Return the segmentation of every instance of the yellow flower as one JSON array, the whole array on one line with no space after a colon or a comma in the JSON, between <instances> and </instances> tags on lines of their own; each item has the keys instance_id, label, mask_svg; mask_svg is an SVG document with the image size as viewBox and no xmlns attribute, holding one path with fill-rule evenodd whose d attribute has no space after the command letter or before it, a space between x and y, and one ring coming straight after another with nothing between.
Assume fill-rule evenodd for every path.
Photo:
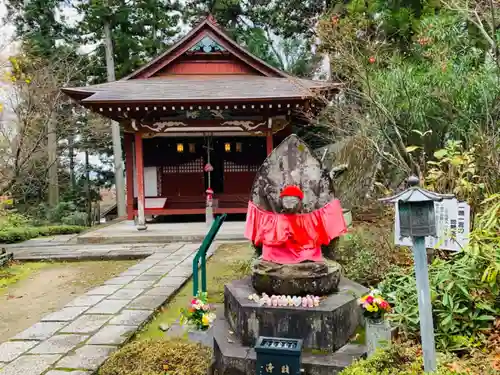
<instances>
[{"instance_id":1,"label":"yellow flower","mask_svg":"<svg viewBox=\"0 0 500 375\"><path fill-rule=\"evenodd\" d=\"M29 83L30 85L31 81L30 79L26 79L25 81L28 85Z\"/></svg>"},{"instance_id":2,"label":"yellow flower","mask_svg":"<svg viewBox=\"0 0 500 375\"><path fill-rule=\"evenodd\" d=\"M208 326L210 324L210 320L208 314L204 314L202 317L202 321L203 325Z\"/></svg>"},{"instance_id":3,"label":"yellow flower","mask_svg":"<svg viewBox=\"0 0 500 375\"><path fill-rule=\"evenodd\" d=\"M369 312L374 312L375 310L374 311L374 306L370 304L367 304L366 306L366 310Z\"/></svg>"}]
</instances>

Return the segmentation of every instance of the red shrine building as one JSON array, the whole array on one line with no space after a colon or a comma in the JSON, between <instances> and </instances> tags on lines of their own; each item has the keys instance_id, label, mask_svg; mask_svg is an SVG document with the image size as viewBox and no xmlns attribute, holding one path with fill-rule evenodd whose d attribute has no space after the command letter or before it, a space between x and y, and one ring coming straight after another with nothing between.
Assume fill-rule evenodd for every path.
<instances>
[{"instance_id":1,"label":"red shrine building","mask_svg":"<svg viewBox=\"0 0 500 375\"><path fill-rule=\"evenodd\" d=\"M296 78L271 66L242 48L221 29L213 18L209 16L163 54L121 80L90 86L74 88L62 88L63 92L88 109L120 123L124 133L125 162L127 191L127 219L148 215L205 214L207 191L213 191L213 213L246 213L251 188L256 172L275 145L291 133L292 122L300 120L305 111L312 111L320 105L319 97L330 96L337 88L336 84Z\"/></svg>"}]
</instances>

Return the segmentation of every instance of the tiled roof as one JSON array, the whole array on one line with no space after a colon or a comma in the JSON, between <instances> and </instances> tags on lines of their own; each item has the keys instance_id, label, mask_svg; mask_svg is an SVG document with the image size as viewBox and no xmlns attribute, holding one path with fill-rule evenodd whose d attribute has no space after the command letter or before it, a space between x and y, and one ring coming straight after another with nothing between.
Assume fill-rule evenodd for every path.
<instances>
[{"instance_id":1,"label":"tiled roof","mask_svg":"<svg viewBox=\"0 0 500 375\"><path fill-rule=\"evenodd\" d=\"M139 101L166 102L206 101L242 100L303 99L314 96L315 92L334 87L338 84L301 79L243 75L197 76L185 76L178 76L144 79L123 80L91 86L76 88L64 88L64 92L83 103L120 102L135 102Z\"/></svg>"}]
</instances>

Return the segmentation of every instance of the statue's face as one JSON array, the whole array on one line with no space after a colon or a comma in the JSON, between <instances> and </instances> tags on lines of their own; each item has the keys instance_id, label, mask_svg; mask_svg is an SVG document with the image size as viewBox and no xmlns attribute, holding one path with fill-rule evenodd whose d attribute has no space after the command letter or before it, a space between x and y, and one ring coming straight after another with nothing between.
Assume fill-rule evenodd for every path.
<instances>
[{"instance_id":1,"label":"statue's face","mask_svg":"<svg viewBox=\"0 0 500 375\"><path fill-rule=\"evenodd\" d=\"M289 212L296 212L299 208L300 204L300 200L298 197L290 196L286 196L282 198L282 204L284 209Z\"/></svg>"}]
</instances>

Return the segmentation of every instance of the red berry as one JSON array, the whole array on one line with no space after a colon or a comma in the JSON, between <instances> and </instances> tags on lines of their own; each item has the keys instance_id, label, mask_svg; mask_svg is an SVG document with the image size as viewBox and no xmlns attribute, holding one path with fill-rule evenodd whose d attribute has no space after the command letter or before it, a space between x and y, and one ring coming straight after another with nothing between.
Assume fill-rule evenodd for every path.
<instances>
[{"instance_id":1,"label":"red berry","mask_svg":"<svg viewBox=\"0 0 500 375\"><path fill-rule=\"evenodd\" d=\"M371 56L368 61L369 61L370 64L374 64L376 61L375 57L373 56Z\"/></svg>"}]
</instances>

